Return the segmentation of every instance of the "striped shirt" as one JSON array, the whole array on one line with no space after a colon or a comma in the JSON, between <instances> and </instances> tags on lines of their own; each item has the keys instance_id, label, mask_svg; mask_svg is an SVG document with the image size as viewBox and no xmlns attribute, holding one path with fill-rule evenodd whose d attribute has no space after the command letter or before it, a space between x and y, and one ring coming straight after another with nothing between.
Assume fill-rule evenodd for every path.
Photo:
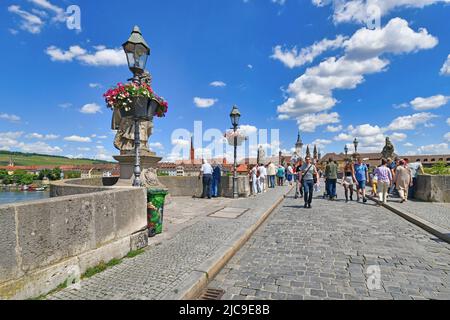
<instances>
[{"instance_id":1,"label":"striped shirt","mask_svg":"<svg viewBox=\"0 0 450 320\"><path fill-rule=\"evenodd\" d=\"M376 169L375 174L378 178L378 181L381 182L388 182L388 183L392 181L392 174L390 169L385 166L381 166Z\"/></svg>"}]
</instances>

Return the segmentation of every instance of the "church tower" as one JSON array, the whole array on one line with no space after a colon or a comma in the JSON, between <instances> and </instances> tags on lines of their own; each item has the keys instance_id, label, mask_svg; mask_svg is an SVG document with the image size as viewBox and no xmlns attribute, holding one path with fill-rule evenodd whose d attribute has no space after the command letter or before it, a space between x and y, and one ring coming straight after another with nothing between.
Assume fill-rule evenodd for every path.
<instances>
[{"instance_id":1,"label":"church tower","mask_svg":"<svg viewBox=\"0 0 450 320\"><path fill-rule=\"evenodd\" d=\"M318 152L317 145L314 145L314 150L313 152L314 160L317 160L315 161L319 160L318 157Z\"/></svg>"},{"instance_id":2,"label":"church tower","mask_svg":"<svg viewBox=\"0 0 450 320\"><path fill-rule=\"evenodd\" d=\"M295 152L298 157L302 157L302 149L304 145L302 140L301 138L301 134L299 130L297 141L295 145Z\"/></svg>"},{"instance_id":3,"label":"church tower","mask_svg":"<svg viewBox=\"0 0 450 320\"><path fill-rule=\"evenodd\" d=\"M308 144L306 151L306 157L307 157L311 158L311 154L310 149Z\"/></svg>"},{"instance_id":4,"label":"church tower","mask_svg":"<svg viewBox=\"0 0 450 320\"><path fill-rule=\"evenodd\" d=\"M191 164L194 164L195 160L195 156L194 141L193 136L191 137L191 141L190 158Z\"/></svg>"}]
</instances>

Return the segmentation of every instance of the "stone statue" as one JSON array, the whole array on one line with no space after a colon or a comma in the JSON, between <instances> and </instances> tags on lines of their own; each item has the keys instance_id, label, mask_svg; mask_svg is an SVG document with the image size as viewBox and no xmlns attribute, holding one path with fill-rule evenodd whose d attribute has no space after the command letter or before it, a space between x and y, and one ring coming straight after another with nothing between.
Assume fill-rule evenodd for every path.
<instances>
[{"instance_id":1,"label":"stone statue","mask_svg":"<svg viewBox=\"0 0 450 320\"><path fill-rule=\"evenodd\" d=\"M394 156L395 149L392 143L391 142L389 137L387 137L386 140L386 144L384 148L383 147L382 155L384 159L393 158Z\"/></svg>"},{"instance_id":2,"label":"stone statue","mask_svg":"<svg viewBox=\"0 0 450 320\"><path fill-rule=\"evenodd\" d=\"M257 163L260 164L264 164L265 162L265 151L263 147L261 145L258 150Z\"/></svg>"},{"instance_id":3,"label":"stone statue","mask_svg":"<svg viewBox=\"0 0 450 320\"><path fill-rule=\"evenodd\" d=\"M115 148L119 150L123 154L134 154L135 144L135 124L134 119L122 118L119 109L113 109L112 124L111 129L117 131L114 141ZM148 142L153 132L153 115L150 121L139 121L139 125L141 146L140 150L145 152L149 152ZM141 80L151 86L151 81L152 77L148 71L145 71L140 78Z\"/></svg>"}]
</instances>

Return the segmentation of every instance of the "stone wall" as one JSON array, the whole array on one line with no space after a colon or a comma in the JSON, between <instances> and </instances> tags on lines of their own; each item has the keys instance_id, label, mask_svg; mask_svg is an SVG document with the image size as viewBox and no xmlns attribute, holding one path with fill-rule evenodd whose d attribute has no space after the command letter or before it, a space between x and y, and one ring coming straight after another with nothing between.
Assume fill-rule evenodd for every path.
<instances>
[{"instance_id":1,"label":"stone wall","mask_svg":"<svg viewBox=\"0 0 450 320\"><path fill-rule=\"evenodd\" d=\"M197 177L158 177L159 181L169 190L169 194L173 197L182 196L186 196L193 197L191 196L200 197L202 194L202 180ZM219 190L220 196L225 197L233 197L233 181L232 177L224 176L221 182L221 187ZM240 197L248 197L250 194L250 186L248 177L240 176L238 179L238 189Z\"/></svg>"},{"instance_id":2,"label":"stone wall","mask_svg":"<svg viewBox=\"0 0 450 320\"><path fill-rule=\"evenodd\" d=\"M450 203L450 176L441 176L423 175L419 175L417 181L415 192L415 198L422 201L433 202Z\"/></svg>"},{"instance_id":3,"label":"stone wall","mask_svg":"<svg viewBox=\"0 0 450 320\"><path fill-rule=\"evenodd\" d=\"M0 206L0 299L25 299L47 293L71 277L77 278L89 268L95 266L102 261L106 262L114 258L122 258L129 252L145 245L149 239L144 231L146 227L146 190L141 188L109 188L66 185L67 191L64 191L64 183L60 183L53 191L60 194L79 194L37 201Z\"/></svg>"}]
</instances>

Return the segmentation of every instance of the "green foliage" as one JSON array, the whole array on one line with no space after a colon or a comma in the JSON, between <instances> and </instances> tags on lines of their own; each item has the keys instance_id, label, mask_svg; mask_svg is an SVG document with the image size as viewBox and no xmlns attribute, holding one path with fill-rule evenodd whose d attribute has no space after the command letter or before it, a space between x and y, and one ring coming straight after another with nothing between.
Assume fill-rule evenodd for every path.
<instances>
[{"instance_id":1,"label":"green foliage","mask_svg":"<svg viewBox=\"0 0 450 320\"><path fill-rule=\"evenodd\" d=\"M2 180L3 184L8 185L10 185L14 183L14 181L13 176L10 176L9 175L5 176Z\"/></svg>"},{"instance_id":2,"label":"green foliage","mask_svg":"<svg viewBox=\"0 0 450 320\"><path fill-rule=\"evenodd\" d=\"M170 175L167 173L158 172L158 174L157 175L161 177L165 177Z\"/></svg>"},{"instance_id":3,"label":"green foliage","mask_svg":"<svg viewBox=\"0 0 450 320\"><path fill-rule=\"evenodd\" d=\"M91 277L95 275L104 271L109 268L117 265L121 263L123 261L118 259L117 259L113 259L107 263L103 262L101 262L96 266L92 268L90 268L83 274L81 278L84 279L90 278Z\"/></svg>"},{"instance_id":4,"label":"green foliage","mask_svg":"<svg viewBox=\"0 0 450 320\"><path fill-rule=\"evenodd\" d=\"M131 251L127 254L127 258L133 258L145 252L145 250L143 249L138 249L140 250Z\"/></svg>"},{"instance_id":5,"label":"green foliage","mask_svg":"<svg viewBox=\"0 0 450 320\"><path fill-rule=\"evenodd\" d=\"M0 166L7 166L9 162L11 155L16 166L33 166L38 165L47 166L80 165L106 164L111 162L97 160L87 159L73 159L65 157L57 156L44 155L32 153L25 153L5 151L0 151Z\"/></svg>"},{"instance_id":6,"label":"green foliage","mask_svg":"<svg viewBox=\"0 0 450 320\"><path fill-rule=\"evenodd\" d=\"M8 177L8 172L6 170L2 169L0 171L0 180L3 180L7 175Z\"/></svg>"},{"instance_id":7,"label":"green foliage","mask_svg":"<svg viewBox=\"0 0 450 320\"><path fill-rule=\"evenodd\" d=\"M69 172L65 172L65 179L77 179L81 178L81 172L75 171L71 171Z\"/></svg>"},{"instance_id":8,"label":"green foliage","mask_svg":"<svg viewBox=\"0 0 450 320\"><path fill-rule=\"evenodd\" d=\"M426 168L425 171L427 174L436 175L450 175L450 170L449 166L447 166L446 162L442 161L440 161L432 166L432 168Z\"/></svg>"},{"instance_id":9,"label":"green foliage","mask_svg":"<svg viewBox=\"0 0 450 320\"><path fill-rule=\"evenodd\" d=\"M61 170L60 168L56 168L52 170L45 169L41 171L38 177L38 180L42 180L45 178L47 178L52 181L56 181L61 179Z\"/></svg>"}]
</instances>

